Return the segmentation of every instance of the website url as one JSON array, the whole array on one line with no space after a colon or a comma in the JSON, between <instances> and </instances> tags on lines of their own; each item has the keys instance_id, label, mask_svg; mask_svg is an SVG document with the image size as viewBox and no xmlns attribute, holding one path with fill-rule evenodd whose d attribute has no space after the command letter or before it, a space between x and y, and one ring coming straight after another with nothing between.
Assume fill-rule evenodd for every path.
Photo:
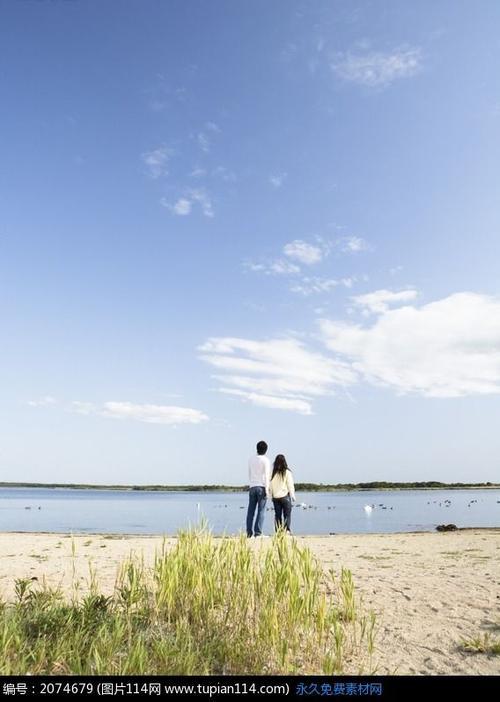
<instances>
[{"instance_id":1,"label":"website url","mask_svg":"<svg viewBox=\"0 0 500 702\"><path fill-rule=\"evenodd\" d=\"M174 685L164 685L164 693L167 695L198 695L211 697L217 695L235 694L236 695L254 694L269 695L289 695L289 687L287 684L275 685L264 685L248 684L243 682L225 685L221 684Z\"/></svg>"}]
</instances>

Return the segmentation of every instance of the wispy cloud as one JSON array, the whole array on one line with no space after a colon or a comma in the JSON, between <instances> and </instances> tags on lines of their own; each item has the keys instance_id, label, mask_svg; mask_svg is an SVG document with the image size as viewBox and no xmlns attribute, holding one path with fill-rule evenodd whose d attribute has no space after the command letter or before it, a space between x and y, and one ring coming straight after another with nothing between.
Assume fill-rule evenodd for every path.
<instances>
[{"instance_id":1,"label":"wispy cloud","mask_svg":"<svg viewBox=\"0 0 500 702\"><path fill-rule=\"evenodd\" d=\"M339 245L342 252L347 253L357 253L363 251L367 251L370 249L370 245L363 238L355 236L342 237L339 241Z\"/></svg>"},{"instance_id":2,"label":"wispy cloud","mask_svg":"<svg viewBox=\"0 0 500 702\"><path fill-rule=\"evenodd\" d=\"M247 392L235 389L221 388L219 392L232 395L239 397L244 401L249 402L257 406L273 409L278 409L290 411L305 415L313 415L311 403L304 400L264 395L254 392Z\"/></svg>"},{"instance_id":3,"label":"wispy cloud","mask_svg":"<svg viewBox=\"0 0 500 702\"><path fill-rule=\"evenodd\" d=\"M224 166L218 166L212 170L211 175L216 178L218 178L226 182L236 182L237 178L236 174L228 168Z\"/></svg>"},{"instance_id":4,"label":"wispy cloud","mask_svg":"<svg viewBox=\"0 0 500 702\"><path fill-rule=\"evenodd\" d=\"M264 263L244 262L244 267L248 270L258 273L262 273L266 275L295 275L300 273L300 267L288 261L282 259L278 259L269 263Z\"/></svg>"},{"instance_id":5,"label":"wispy cloud","mask_svg":"<svg viewBox=\"0 0 500 702\"><path fill-rule=\"evenodd\" d=\"M98 412L97 406L93 403L81 401L73 401L71 404L71 411L79 414L86 415L90 415Z\"/></svg>"},{"instance_id":6,"label":"wispy cloud","mask_svg":"<svg viewBox=\"0 0 500 702\"><path fill-rule=\"evenodd\" d=\"M414 289L410 289L394 292L383 289L369 293L352 297L351 299L354 305L360 308L367 313L385 313L391 306L395 306L415 300L418 296L418 291Z\"/></svg>"},{"instance_id":7,"label":"wispy cloud","mask_svg":"<svg viewBox=\"0 0 500 702\"><path fill-rule=\"evenodd\" d=\"M205 178L212 178L221 180L225 182L235 183L237 179L235 172L226 167L221 165L211 169L195 165L189 174L189 177L198 179Z\"/></svg>"},{"instance_id":8,"label":"wispy cloud","mask_svg":"<svg viewBox=\"0 0 500 702\"><path fill-rule=\"evenodd\" d=\"M49 395L33 400L27 400L27 404L32 407L44 407L53 405L57 403L57 400L53 397Z\"/></svg>"},{"instance_id":9,"label":"wispy cloud","mask_svg":"<svg viewBox=\"0 0 500 702\"><path fill-rule=\"evenodd\" d=\"M290 63L297 55L299 51L299 47L296 43L290 42L280 51L280 60L286 63Z\"/></svg>"},{"instance_id":10,"label":"wispy cloud","mask_svg":"<svg viewBox=\"0 0 500 702\"><path fill-rule=\"evenodd\" d=\"M314 245L302 240L295 240L286 244L283 249L283 253L289 260L280 258L263 263L244 263L245 267L254 272L259 272L268 275L295 275L301 272L300 266L291 261L296 261L301 264L309 266L321 262L325 256L329 253L330 247L328 243L321 241L318 237L318 244Z\"/></svg>"},{"instance_id":11,"label":"wispy cloud","mask_svg":"<svg viewBox=\"0 0 500 702\"><path fill-rule=\"evenodd\" d=\"M185 216L191 214L194 205L198 205L201 209L203 215L209 218L214 217L213 203L210 196L204 188L190 189L174 203L168 202L167 198L162 198L160 202L166 208L174 214L180 216Z\"/></svg>"},{"instance_id":12,"label":"wispy cloud","mask_svg":"<svg viewBox=\"0 0 500 702\"><path fill-rule=\"evenodd\" d=\"M296 338L274 339L263 341L227 337L225 338L211 338L199 348L200 358L224 374L218 374L213 377L221 383L220 392L237 396L256 405L288 410L305 414L312 414L311 402L312 398L324 395L333 394L337 386L345 386L355 381L355 374L345 363L330 359L309 349Z\"/></svg>"},{"instance_id":13,"label":"wispy cloud","mask_svg":"<svg viewBox=\"0 0 500 702\"><path fill-rule=\"evenodd\" d=\"M296 274L300 272L300 267L288 261L278 259L271 264L269 268L269 272L280 275L286 274L287 275L292 274Z\"/></svg>"},{"instance_id":14,"label":"wispy cloud","mask_svg":"<svg viewBox=\"0 0 500 702\"><path fill-rule=\"evenodd\" d=\"M278 189L282 187L287 176L287 172L280 172L282 173L271 174L269 177L269 182L274 188Z\"/></svg>"},{"instance_id":15,"label":"wispy cloud","mask_svg":"<svg viewBox=\"0 0 500 702\"><path fill-rule=\"evenodd\" d=\"M346 277L338 279L315 277L303 277L300 281L291 286L290 290L295 293L297 293L307 297L314 294L326 294L331 292L340 286L350 289L357 279L354 277Z\"/></svg>"},{"instance_id":16,"label":"wispy cloud","mask_svg":"<svg viewBox=\"0 0 500 702\"><path fill-rule=\"evenodd\" d=\"M353 373L357 373L360 380L376 385L391 387L401 394L413 393L427 397L452 397L500 393L500 299L469 292L461 292L419 307L408 305L400 308L382 311L370 327L343 321L321 320L320 325L325 344L338 358L348 363Z\"/></svg>"},{"instance_id":17,"label":"wispy cloud","mask_svg":"<svg viewBox=\"0 0 500 702\"><path fill-rule=\"evenodd\" d=\"M203 152L208 153L210 150L210 141L207 135L203 132L198 132L197 137L198 144L200 148Z\"/></svg>"},{"instance_id":18,"label":"wispy cloud","mask_svg":"<svg viewBox=\"0 0 500 702\"><path fill-rule=\"evenodd\" d=\"M295 277L302 272L301 266L312 266L322 263L333 250L352 253L368 249L369 245L363 238L351 236L342 238L335 241L326 240L317 236L312 243L300 239L296 239L286 244L283 249L283 253L289 260L281 258L265 262L245 262L243 267L253 272L269 275L291 275ZM304 276L290 286L291 291L306 296L313 294L328 293L340 285L350 289L357 280L356 276L346 276L338 279L315 276Z\"/></svg>"},{"instance_id":19,"label":"wispy cloud","mask_svg":"<svg viewBox=\"0 0 500 702\"><path fill-rule=\"evenodd\" d=\"M179 85L173 86L170 78L158 72L154 78L154 83L145 92L147 96L147 106L154 112L161 112L170 108L171 110L176 104L186 102L190 96L190 91L187 85ZM189 75L185 75L183 79L189 79Z\"/></svg>"},{"instance_id":20,"label":"wispy cloud","mask_svg":"<svg viewBox=\"0 0 500 702\"><path fill-rule=\"evenodd\" d=\"M151 151L143 153L141 157L148 170L150 176L155 179L168 174L168 163L169 159L172 155L172 151L163 145Z\"/></svg>"},{"instance_id":21,"label":"wispy cloud","mask_svg":"<svg viewBox=\"0 0 500 702\"><path fill-rule=\"evenodd\" d=\"M297 260L303 264L308 265L312 265L321 261L325 254L325 249L322 247L310 244L302 240L295 240L285 245L283 251L286 256L294 260Z\"/></svg>"},{"instance_id":22,"label":"wispy cloud","mask_svg":"<svg viewBox=\"0 0 500 702\"><path fill-rule=\"evenodd\" d=\"M398 80L411 77L419 73L422 68L422 53L420 48L416 47L397 48L390 52L381 52L367 51L355 53L350 52L338 55L331 63L331 68L335 75L346 81L373 88L381 88L386 87Z\"/></svg>"},{"instance_id":23,"label":"wispy cloud","mask_svg":"<svg viewBox=\"0 0 500 702\"><path fill-rule=\"evenodd\" d=\"M192 203L190 199L184 198L179 198L174 204L169 207L173 213L179 216L185 216L190 214L192 207Z\"/></svg>"},{"instance_id":24,"label":"wispy cloud","mask_svg":"<svg viewBox=\"0 0 500 702\"><path fill-rule=\"evenodd\" d=\"M270 272L267 265L260 263L256 263L249 261L245 261L243 264L244 268L253 272L270 274Z\"/></svg>"},{"instance_id":25,"label":"wispy cloud","mask_svg":"<svg viewBox=\"0 0 500 702\"><path fill-rule=\"evenodd\" d=\"M206 122L203 129L196 133L196 140L201 150L205 153L209 153L211 149L212 142L211 135L217 134L221 132L220 127L216 123L212 122Z\"/></svg>"},{"instance_id":26,"label":"wispy cloud","mask_svg":"<svg viewBox=\"0 0 500 702\"><path fill-rule=\"evenodd\" d=\"M135 404L128 402L105 402L103 408L103 415L109 417L119 419L131 419L147 423L171 425L186 424L198 424L208 420L208 416L196 409L182 407L148 404Z\"/></svg>"},{"instance_id":27,"label":"wispy cloud","mask_svg":"<svg viewBox=\"0 0 500 702\"><path fill-rule=\"evenodd\" d=\"M136 404L129 402L108 401L101 405L87 402L74 401L71 406L74 412L86 415L97 415L117 419L128 419L148 423L168 425L191 424L197 424L209 420L208 416L199 410L184 407L149 404Z\"/></svg>"},{"instance_id":28,"label":"wispy cloud","mask_svg":"<svg viewBox=\"0 0 500 702\"><path fill-rule=\"evenodd\" d=\"M206 176L207 175L207 171L206 169L199 166L195 166L189 174L190 177L197 178L201 178Z\"/></svg>"},{"instance_id":29,"label":"wispy cloud","mask_svg":"<svg viewBox=\"0 0 500 702\"><path fill-rule=\"evenodd\" d=\"M205 189L199 189L190 191L190 196L192 201L198 203L201 208L204 215L210 218L214 216L213 206L211 198L208 194Z\"/></svg>"}]
</instances>

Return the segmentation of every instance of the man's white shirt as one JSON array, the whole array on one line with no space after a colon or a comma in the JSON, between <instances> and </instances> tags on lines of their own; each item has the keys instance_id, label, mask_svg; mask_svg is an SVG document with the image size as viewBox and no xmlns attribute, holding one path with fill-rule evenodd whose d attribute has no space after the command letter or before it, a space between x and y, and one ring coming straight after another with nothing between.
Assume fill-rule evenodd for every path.
<instances>
[{"instance_id":1,"label":"man's white shirt","mask_svg":"<svg viewBox=\"0 0 500 702\"><path fill-rule=\"evenodd\" d=\"M265 487L267 495L270 493L271 465L269 459L263 455L255 455L250 458L248 463L249 471L249 487L256 487L260 486Z\"/></svg>"}]
</instances>

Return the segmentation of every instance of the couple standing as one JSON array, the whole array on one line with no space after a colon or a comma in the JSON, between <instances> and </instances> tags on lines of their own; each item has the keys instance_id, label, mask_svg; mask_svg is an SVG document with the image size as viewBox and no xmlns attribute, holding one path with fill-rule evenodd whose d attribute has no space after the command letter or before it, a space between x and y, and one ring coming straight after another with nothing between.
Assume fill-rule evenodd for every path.
<instances>
[{"instance_id":1,"label":"couple standing","mask_svg":"<svg viewBox=\"0 0 500 702\"><path fill-rule=\"evenodd\" d=\"M251 457L249 461L249 499L246 528L248 537L257 536L263 536L262 531L267 497L272 499L275 512L275 526L276 530L283 528L290 533L292 505L295 499L294 481L284 455L280 454L276 456L272 470L270 462L266 455L268 447L266 441L259 441L256 446L257 454ZM254 516L257 509L257 513L254 524Z\"/></svg>"}]
</instances>

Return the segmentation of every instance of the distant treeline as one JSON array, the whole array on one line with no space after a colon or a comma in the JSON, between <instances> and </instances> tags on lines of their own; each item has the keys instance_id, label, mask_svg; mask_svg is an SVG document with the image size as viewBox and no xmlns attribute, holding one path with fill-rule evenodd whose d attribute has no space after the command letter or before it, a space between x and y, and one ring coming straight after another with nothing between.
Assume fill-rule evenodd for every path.
<instances>
[{"instance_id":1,"label":"distant treeline","mask_svg":"<svg viewBox=\"0 0 500 702\"><path fill-rule=\"evenodd\" d=\"M331 484L303 483L295 483L296 490L304 492L314 492L360 490L378 490L433 489L488 488L500 488L500 484L488 482L482 483L447 483L436 481L414 482L401 482L373 481L371 482ZM103 485L44 483L0 482L0 488L31 488L113 490L126 491L193 492L240 492L248 489L247 485L234 486L220 485Z\"/></svg>"},{"instance_id":2,"label":"distant treeline","mask_svg":"<svg viewBox=\"0 0 500 702\"><path fill-rule=\"evenodd\" d=\"M471 488L500 487L500 485L489 482L481 483L447 483L436 481L414 482L401 482L373 481L371 482L336 484L328 484L300 483L296 484L296 489L304 491L323 491L346 490L375 490L398 489L427 489L444 488L448 489Z\"/></svg>"}]
</instances>

